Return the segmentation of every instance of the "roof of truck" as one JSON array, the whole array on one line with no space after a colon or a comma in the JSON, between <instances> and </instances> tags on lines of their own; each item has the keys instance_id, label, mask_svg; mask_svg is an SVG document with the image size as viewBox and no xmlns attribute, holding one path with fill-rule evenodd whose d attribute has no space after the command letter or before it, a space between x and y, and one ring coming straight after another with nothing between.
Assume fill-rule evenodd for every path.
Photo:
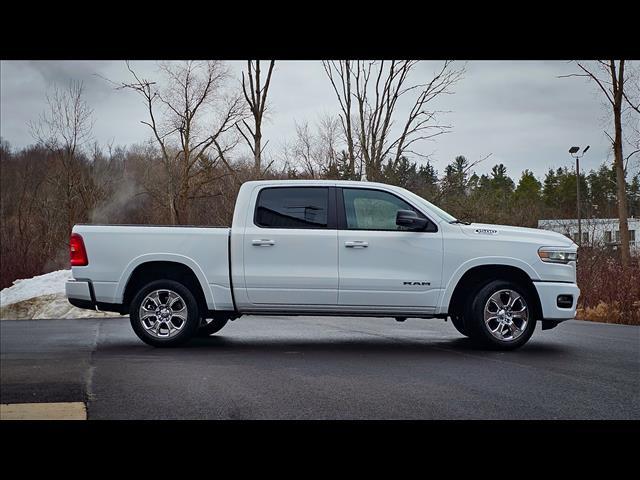
<instances>
[{"instance_id":1,"label":"roof of truck","mask_svg":"<svg viewBox=\"0 0 640 480\"><path fill-rule=\"evenodd\" d=\"M373 186L377 186L394 187L391 185L377 182L342 180L327 180L305 179L294 179L280 180L274 179L272 180L256 180L244 182L243 184L260 185L286 184L291 185L299 185L303 184L308 185L337 185L360 186L366 185Z\"/></svg>"}]
</instances>

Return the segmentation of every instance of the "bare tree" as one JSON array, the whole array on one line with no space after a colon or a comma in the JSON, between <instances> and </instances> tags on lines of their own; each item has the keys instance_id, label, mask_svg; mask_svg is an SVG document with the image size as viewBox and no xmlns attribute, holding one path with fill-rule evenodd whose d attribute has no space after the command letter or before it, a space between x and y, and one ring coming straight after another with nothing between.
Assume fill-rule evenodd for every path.
<instances>
[{"instance_id":1,"label":"bare tree","mask_svg":"<svg viewBox=\"0 0 640 480\"><path fill-rule=\"evenodd\" d=\"M323 66L335 92L339 102L341 112L339 116L347 145L347 149L349 165L349 171L354 172L356 169L356 159L358 154L356 150L356 140L354 137L353 118L352 101L352 90L351 85L352 81L351 66L352 62L348 60L338 62L324 61Z\"/></svg>"},{"instance_id":2,"label":"bare tree","mask_svg":"<svg viewBox=\"0 0 640 480\"><path fill-rule=\"evenodd\" d=\"M54 156L58 164L59 172L49 177L48 181L54 184L56 189L63 198L66 227L66 231L70 233L77 210L85 209L87 206L76 201L81 197L81 169L77 168L82 147L90 140L93 123L92 117L93 112L84 99L84 90L83 83L78 81L71 81L66 89L62 90L55 86L52 93L46 95L47 107L36 122L29 122L29 126L32 136Z\"/></svg>"},{"instance_id":3,"label":"bare tree","mask_svg":"<svg viewBox=\"0 0 640 480\"><path fill-rule=\"evenodd\" d=\"M322 163L324 173L336 171L337 173L338 165L339 146L341 139L340 122L339 118L325 114L320 117L317 125L318 131L319 153Z\"/></svg>"},{"instance_id":4,"label":"bare tree","mask_svg":"<svg viewBox=\"0 0 640 480\"><path fill-rule=\"evenodd\" d=\"M294 157L301 166L302 166L304 173L312 178L317 178L319 173L315 152L315 138L309 128L308 122L303 122L305 123L295 125L296 135L296 140L292 148Z\"/></svg>"},{"instance_id":5,"label":"bare tree","mask_svg":"<svg viewBox=\"0 0 640 480\"><path fill-rule=\"evenodd\" d=\"M147 185L151 190L160 183L165 198L171 224L187 223L189 217L188 204L190 200L201 197L201 188L219 178L210 175L218 161L222 162L233 175L234 171L226 155L238 144L238 139L232 133L244 116L242 101L238 96L224 94L223 90L228 77L228 72L224 64L218 61L188 61L177 63L160 63L160 69L164 75L165 87L159 88L156 82L140 77L127 62L127 67L134 80L130 83L121 83L117 88L133 90L143 98L149 118L141 122L150 128L161 154L164 178L157 175Z\"/></svg>"},{"instance_id":6,"label":"bare tree","mask_svg":"<svg viewBox=\"0 0 640 480\"><path fill-rule=\"evenodd\" d=\"M295 138L293 142L284 146L283 155L286 165L301 166L303 176L313 178L325 178L329 176L334 178L338 168L338 149L340 141L340 121L336 118L325 114L319 118L314 127L310 127L309 122L295 123Z\"/></svg>"},{"instance_id":7,"label":"bare tree","mask_svg":"<svg viewBox=\"0 0 640 480\"><path fill-rule=\"evenodd\" d=\"M638 150L631 153L626 160L623 156L623 143L624 139L623 124L623 116L626 110L631 110L631 112L640 113L640 98L632 99L631 92L638 92L637 76L635 76L635 88L626 91L626 83L629 76L625 72L625 60L598 60L593 66L580 62L576 63L582 73L566 75L560 77L586 77L595 83L603 94L613 114L614 136L605 131L612 144L616 174L618 212L620 228L621 249L621 258L623 266L627 267L630 263L630 237L627 220L628 216L627 197L626 193L625 164L632 155L636 154Z\"/></svg>"},{"instance_id":8,"label":"bare tree","mask_svg":"<svg viewBox=\"0 0 640 480\"><path fill-rule=\"evenodd\" d=\"M245 99L253 119L253 129L244 118L241 124L237 124L236 127L246 142L254 156L254 174L257 178L264 173L262 169L262 153L268 142L262 145L262 123L266 110L268 92L275 61L271 60L269 64L268 72L263 85L261 82L261 77L260 60L253 61L249 60L247 63L247 77L250 85L247 88L245 76L245 72L242 73L242 88ZM263 170L266 171L272 165L270 164Z\"/></svg>"},{"instance_id":9,"label":"bare tree","mask_svg":"<svg viewBox=\"0 0 640 480\"><path fill-rule=\"evenodd\" d=\"M440 95L450 93L450 89L462 76L463 71L453 68L452 62L446 60L428 81L411 84L409 75L419 63L418 61L359 61L324 61L323 66L340 104L340 118L347 145L351 171L355 170L355 161L360 155L368 179L377 180L381 176L382 164L387 159L397 161L408 153L423 156L413 149L416 143L442 134L449 130L451 126L437 123L437 116L441 111L428 109L429 104ZM397 103L406 97L411 99L409 112L399 123L396 133L391 130L397 120Z\"/></svg>"},{"instance_id":10,"label":"bare tree","mask_svg":"<svg viewBox=\"0 0 640 480\"><path fill-rule=\"evenodd\" d=\"M84 90L83 82L71 81L65 90L61 90L55 85L52 93L46 95L47 107L36 122L30 122L29 126L33 137L40 143L50 150L64 150L66 160L73 157L79 148L90 139L93 123L92 117L93 111L83 98Z\"/></svg>"}]
</instances>

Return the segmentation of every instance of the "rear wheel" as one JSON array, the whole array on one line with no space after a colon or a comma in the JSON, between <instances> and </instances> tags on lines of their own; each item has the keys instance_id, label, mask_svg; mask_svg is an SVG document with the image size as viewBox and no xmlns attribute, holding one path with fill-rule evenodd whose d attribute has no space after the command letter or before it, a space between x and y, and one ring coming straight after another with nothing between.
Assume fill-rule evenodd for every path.
<instances>
[{"instance_id":1,"label":"rear wheel","mask_svg":"<svg viewBox=\"0 0 640 480\"><path fill-rule=\"evenodd\" d=\"M528 290L522 286L510 281L497 280L489 283L480 289L472 298L465 310L465 318L468 319L466 326L471 338L484 346L501 350L509 350L517 348L525 344L534 332L536 320L532 309L533 303Z\"/></svg>"},{"instance_id":2,"label":"rear wheel","mask_svg":"<svg viewBox=\"0 0 640 480\"><path fill-rule=\"evenodd\" d=\"M150 345L158 347L167 347L181 345L188 341L198 329L200 318L197 302L191 291L185 285L173 280L157 280L146 285L139 291L131 302L130 311L130 319L133 330L140 339Z\"/></svg>"}]
</instances>

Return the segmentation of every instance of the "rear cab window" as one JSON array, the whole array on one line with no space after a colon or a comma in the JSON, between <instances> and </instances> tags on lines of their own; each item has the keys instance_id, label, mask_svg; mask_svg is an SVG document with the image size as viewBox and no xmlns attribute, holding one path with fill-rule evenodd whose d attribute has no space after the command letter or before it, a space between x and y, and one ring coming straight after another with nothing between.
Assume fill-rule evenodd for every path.
<instances>
[{"instance_id":1,"label":"rear cab window","mask_svg":"<svg viewBox=\"0 0 640 480\"><path fill-rule=\"evenodd\" d=\"M330 191L328 187L266 187L259 192L254 213L254 225L264 228L303 229L324 229L329 228Z\"/></svg>"}]
</instances>

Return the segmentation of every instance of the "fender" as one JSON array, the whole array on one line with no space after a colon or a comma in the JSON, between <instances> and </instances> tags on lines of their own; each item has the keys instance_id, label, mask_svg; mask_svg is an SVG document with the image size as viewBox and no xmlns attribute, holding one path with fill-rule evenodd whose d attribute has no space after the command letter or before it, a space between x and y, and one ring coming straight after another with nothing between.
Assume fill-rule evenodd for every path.
<instances>
[{"instance_id":1,"label":"fender","mask_svg":"<svg viewBox=\"0 0 640 480\"><path fill-rule=\"evenodd\" d=\"M197 263L191 258L180 254L164 253L153 253L151 254L145 254L134 258L126 267L118 282L114 300L115 303L122 303L125 289L133 271L142 264L154 261L165 261L183 264L191 269L194 273L199 282L205 297L208 309L215 310L215 301L207 280L205 274Z\"/></svg>"},{"instance_id":2,"label":"fender","mask_svg":"<svg viewBox=\"0 0 640 480\"><path fill-rule=\"evenodd\" d=\"M534 281L540 279L539 275L531 265L519 259L511 257L485 256L487 257L479 257L471 259L461 264L450 277L449 281L444 289L436 311L441 314L447 313L450 301L454 291L460 280L466 272L475 267L487 265L501 265L515 267L523 271Z\"/></svg>"}]
</instances>

